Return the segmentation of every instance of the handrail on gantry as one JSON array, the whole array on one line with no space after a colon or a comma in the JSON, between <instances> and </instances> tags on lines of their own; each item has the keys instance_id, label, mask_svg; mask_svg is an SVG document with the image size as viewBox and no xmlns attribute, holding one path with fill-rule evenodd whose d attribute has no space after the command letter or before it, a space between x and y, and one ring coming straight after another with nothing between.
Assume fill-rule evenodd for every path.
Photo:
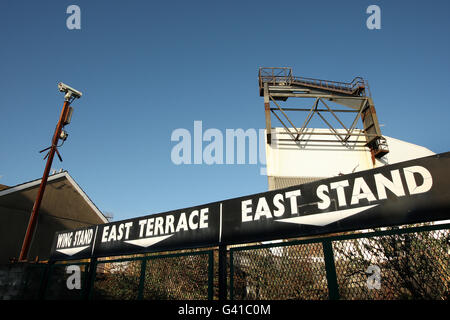
<instances>
[{"instance_id":1,"label":"handrail on gantry","mask_svg":"<svg viewBox=\"0 0 450 320\"><path fill-rule=\"evenodd\" d=\"M265 68L259 68L259 78L260 88L262 88L264 83L274 84L282 84L291 85L293 78L292 73L292 69L288 67L267 67Z\"/></svg>"},{"instance_id":2,"label":"handrail on gantry","mask_svg":"<svg viewBox=\"0 0 450 320\"><path fill-rule=\"evenodd\" d=\"M288 67L266 67L259 69L259 86L262 91L265 82L271 85L283 85L287 86L296 85L305 86L314 88L340 92L353 95L359 95L366 87L366 81L361 77L357 76L350 82L343 82L294 76L292 74L292 69Z\"/></svg>"}]
</instances>

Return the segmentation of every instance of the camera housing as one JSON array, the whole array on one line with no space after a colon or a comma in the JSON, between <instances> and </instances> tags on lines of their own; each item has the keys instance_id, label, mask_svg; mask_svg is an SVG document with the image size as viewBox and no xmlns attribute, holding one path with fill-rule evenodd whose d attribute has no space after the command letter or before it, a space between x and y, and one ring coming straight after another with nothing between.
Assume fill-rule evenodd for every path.
<instances>
[{"instance_id":1,"label":"camera housing","mask_svg":"<svg viewBox=\"0 0 450 320\"><path fill-rule=\"evenodd\" d=\"M82 96L82 93L79 91L61 82L59 83L58 84L58 88L60 92L62 92L66 93L65 98L67 100L68 100L73 97L73 98L78 99Z\"/></svg>"}]
</instances>

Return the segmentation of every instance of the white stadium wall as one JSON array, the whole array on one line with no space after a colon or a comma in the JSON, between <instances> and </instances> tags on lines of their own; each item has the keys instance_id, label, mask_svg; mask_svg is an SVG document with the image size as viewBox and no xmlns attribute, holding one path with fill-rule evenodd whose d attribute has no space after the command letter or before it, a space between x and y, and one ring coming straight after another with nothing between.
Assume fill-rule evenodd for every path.
<instances>
[{"instance_id":1,"label":"white stadium wall","mask_svg":"<svg viewBox=\"0 0 450 320\"><path fill-rule=\"evenodd\" d=\"M427 148L393 138L385 136L390 152L381 159L376 159L373 165L370 150L361 143L350 143L345 147L329 129L308 129L301 139L307 140L312 139L322 141L313 141L294 142L286 132L285 128L273 128L272 133L272 145L266 144L266 161L269 190L277 189L309 182L316 180L375 168L386 165L428 156L436 154ZM364 142L366 137L362 136L351 137L350 140ZM338 133L346 134L345 130L337 130ZM312 135L311 132L323 134L321 135ZM335 140L336 142L323 141L325 140ZM354 133L362 133L355 129ZM278 141L282 139L287 141Z\"/></svg>"}]
</instances>

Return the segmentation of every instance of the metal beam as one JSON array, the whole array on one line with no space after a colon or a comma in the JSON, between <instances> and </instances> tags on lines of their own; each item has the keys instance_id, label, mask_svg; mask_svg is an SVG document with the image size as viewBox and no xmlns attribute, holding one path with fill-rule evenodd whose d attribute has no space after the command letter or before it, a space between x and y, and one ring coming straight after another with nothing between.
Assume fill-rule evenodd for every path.
<instances>
[{"instance_id":1,"label":"metal beam","mask_svg":"<svg viewBox=\"0 0 450 320\"><path fill-rule=\"evenodd\" d=\"M319 99L317 97L316 99L313 106L310 110L308 115L307 118L302 126L300 133L299 132L295 140L299 139L300 135L302 135L306 127L312 118L313 115L316 110L317 110L318 104Z\"/></svg>"},{"instance_id":2,"label":"metal beam","mask_svg":"<svg viewBox=\"0 0 450 320\"><path fill-rule=\"evenodd\" d=\"M279 111L281 111L288 121L297 132L298 132L298 130L286 114L282 109L271 96L269 96L273 103L277 106Z\"/></svg>"},{"instance_id":3,"label":"metal beam","mask_svg":"<svg viewBox=\"0 0 450 320\"><path fill-rule=\"evenodd\" d=\"M271 122L270 107L270 103L268 89L268 85L266 82L264 85L264 102L265 112L266 132L267 142L270 146L271 144Z\"/></svg>"},{"instance_id":4,"label":"metal beam","mask_svg":"<svg viewBox=\"0 0 450 320\"><path fill-rule=\"evenodd\" d=\"M305 132L305 134L312 135L335 135L334 133L316 132ZM370 134L360 133L362 134L356 133L351 133L350 136L378 136L375 134ZM288 133L282 132L278 132L275 134L286 134Z\"/></svg>"},{"instance_id":5,"label":"metal beam","mask_svg":"<svg viewBox=\"0 0 450 320\"><path fill-rule=\"evenodd\" d=\"M295 140L301 142L305 141L320 142L337 142L342 143L342 141L325 139L297 139ZM364 144L365 146L366 142L364 141L352 140L348 141L348 140L345 142L350 143L355 143ZM291 141L291 139L282 139L278 138L277 141Z\"/></svg>"},{"instance_id":6,"label":"metal beam","mask_svg":"<svg viewBox=\"0 0 450 320\"><path fill-rule=\"evenodd\" d=\"M283 110L286 111L310 111L310 109L306 108L294 108L284 107ZM334 113L335 112L352 113L357 113L361 111L355 110L350 110L336 109L332 109ZM324 112L329 112L329 110L327 109L317 109L317 111ZM271 108L271 110L278 110L278 108Z\"/></svg>"}]
</instances>

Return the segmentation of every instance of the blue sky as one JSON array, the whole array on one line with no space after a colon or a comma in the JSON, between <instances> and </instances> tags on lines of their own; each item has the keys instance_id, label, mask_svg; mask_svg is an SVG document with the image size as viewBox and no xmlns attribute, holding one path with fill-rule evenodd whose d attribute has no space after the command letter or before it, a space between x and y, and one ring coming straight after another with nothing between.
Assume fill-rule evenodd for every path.
<instances>
[{"instance_id":1,"label":"blue sky","mask_svg":"<svg viewBox=\"0 0 450 320\"><path fill-rule=\"evenodd\" d=\"M83 92L84 96L73 104L75 109L71 124L67 128L70 137L60 150L65 162L54 161L53 167L66 169L102 211L113 213L116 220L176 209L267 190L267 177L259 175L260 165L173 165L170 156L175 142L170 142L171 133L178 128L193 130L194 120L202 120L204 129L261 128L265 127L263 102L258 93L257 74L259 66L291 66L295 75L348 82L359 74L369 82L383 134L424 146L437 153L449 151L449 133L450 105L446 94L450 85L450 18L450 1L440 1L238 1L6 1L0 2L0 184L13 185L39 178L46 165L38 151L48 146L61 109L63 96L57 91L57 83L62 81ZM371 3L381 7L381 30L368 30L366 9ZM66 8L73 3L81 8L81 30L68 30Z\"/></svg>"}]
</instances>

